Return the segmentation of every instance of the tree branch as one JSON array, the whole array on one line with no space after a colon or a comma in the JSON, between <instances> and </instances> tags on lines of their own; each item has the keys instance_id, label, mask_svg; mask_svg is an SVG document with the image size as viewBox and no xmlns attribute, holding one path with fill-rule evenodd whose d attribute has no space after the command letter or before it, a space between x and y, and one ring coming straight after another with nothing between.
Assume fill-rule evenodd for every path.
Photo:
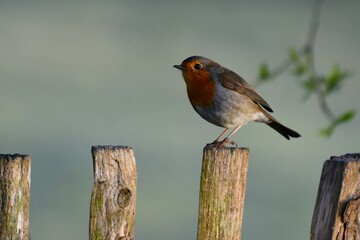
<instances>
[{"instance_id":1,"label":"tree branch","mask_svg":"<svg viewBox=\"0 0 360 240\"><path fill-rule=\"evenodd\" d=\"M324 0L316 0L314 6L313 14L308 36L307 41L304 47L304 53L308 60L310 66L310 70L311 78L314 83L315 87L315 91L317 96L320 107L323 113L329 120L334 121L335 117L333 113L327 103L325 96L324 91L321 87L321 80L316 71L315 65L314 50L315 41L320 21L321 10L323 5Z\"/></svg>"}]
</instances>

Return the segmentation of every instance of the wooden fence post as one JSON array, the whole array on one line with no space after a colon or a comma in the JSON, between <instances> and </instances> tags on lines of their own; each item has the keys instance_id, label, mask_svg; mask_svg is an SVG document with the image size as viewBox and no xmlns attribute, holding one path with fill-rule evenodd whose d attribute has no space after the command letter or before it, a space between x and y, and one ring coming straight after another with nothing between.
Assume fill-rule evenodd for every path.
<instances>
[{"instance_id":1,"label":"wooden fence post","mask_svg":"<svg viewBox=\"0 0 360 240\"><path fill-rule=\"evenodd\" d=\"M241 240L241 228L247 177L249 148L240 148L218 147L209 145L204 148L202 166L198 223L198 231L197 240Z\"/></svg>"},{"instance_id":2,"label":"wooden fence post","mask_svg":"<svg viewBox=\"0 0 360 240\"><path fill-rule=\"evenodd\" d=\"M332 157L324 163L317 196L311 227L311 240L331 240L360 239L360 157L360 153L356 154L348 154L338 157Z\"/></svg>"},{"instance_id":3,"label":"wooden fence post","mask_svg":"<svg viewBox=\"0 0 360 240\"><path fill-rule=\"evenodd\" d=\"M134 239L135 210L136 204L136 183L137 177L136 164L133 150L129 147L117 146L97 146L92 148L92 152L94 172L94 184L91 198L89 232L89 238L93 240L105 239L114 240L130 240Z\"/></svg>"},{"instance_id":4,"label":"wooden fence post","mask_svg":"<svg viewBox=\"0 0 360 240\"><path fill-rule=\"evenodd\" d=\"M6 154L0 154L0 239L25 240L29 239L29 219L30 197L30 176L31 160L29 156L17 154L12 155Z\"/></svg>"}]
</instances>

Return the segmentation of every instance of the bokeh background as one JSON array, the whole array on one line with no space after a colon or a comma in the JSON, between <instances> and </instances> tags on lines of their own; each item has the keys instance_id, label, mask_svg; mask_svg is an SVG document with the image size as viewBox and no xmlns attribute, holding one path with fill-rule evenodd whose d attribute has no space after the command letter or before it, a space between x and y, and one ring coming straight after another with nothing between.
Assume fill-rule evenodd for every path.
<instances>
[{"instance_id":1,"label":"bokeh background","mask_svg":"<svg viewBox=\"0 0 360 240\"><path fill-rule=\"evenodd\" d=\"M198 198L202 150L206 143L215 139L222 130L206 122L195 113L189 104L180 71L171 67L191 55L206 56L239 73L250 83L256 79L258 66L265 61L274 66L286 56L288 48L301 46L305 42L314 0L218 1L164 1L160 0L116 1L0 1L0 152L30 154L32 161L31 211L30 232L33 240L60 239L88 239L89 205L93 180L90 147L94 145L126 145L134 147L138 169L138 191L135 239L178 240L196 239ZM273 81L256 88L271 105L277 118L286 125L300 132L304 137L288 141L264 124L251 123L240 130L233 139L241 146L250 147L251 152L243 227L243 239L294 240L308 239L312 214L323 162L331 156L359 151L359 116L347 124L339 127L330 139L318 137L318 130L327 125L327 120L320 112L316 98L312 96L307 102L303 101L304 93L299 84L290 74L285 74ZM337 115L349 109L359 110L360 38L360 0L327 0L322 10L321 22L316 43L316 66L320 73L328 72L336 63L353 72L353 77L346 81L341 91L330 98L329 103Z\"/></svg>"}]
</instances>

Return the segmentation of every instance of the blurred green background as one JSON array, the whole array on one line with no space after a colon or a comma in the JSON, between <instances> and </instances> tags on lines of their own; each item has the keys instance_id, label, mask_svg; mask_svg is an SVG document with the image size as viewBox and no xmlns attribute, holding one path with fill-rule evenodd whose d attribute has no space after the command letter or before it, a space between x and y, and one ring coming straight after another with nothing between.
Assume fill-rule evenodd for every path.
<instances>
[{"instance_id":1,"label":"blurred green background","mask_svg":"<svg viewBox=\"0 0 360 240\"><path fill-rule=\"evenodd\" d=\"M138 191L135 239L178 240L196 239L198 198L202 150L206 143L215 139L223 130L206 122L198 116L189 104L180 71L171 67L191 55L202 55L210 58L242 75L250 84L257 76L257 69L261 63L268 62L271 68L285 57L289 47L302 45L306 38L313 4L313 0L221 1L128 1L0 1L0 153L29 153L32 159L30 232L33 240L58 239L88 239L89 205L93 180L90 147L94 145L126 145L134 147L138 169ZM340 155L350 152L359 152L359 117L347 124L339 127L329 140L316 135L320 128L326 127L328 121L320 112L316 97L311 97L307 102L303 101L303 91L292 75L286 74L256 89L270 104L275 112L274 116L286 125L300 132L304 137L288 141L264 124L251 123L240 130L233 139L241 146L250 147L251 151L243 228L243 239L294 240L308 239L312 215L323 161L334 155ZM327 72L335 63L352 71L355 75L344 84L342 91L332 96L328 101L337 115L349 109L359 110L360 32L360 0L327 0L323 8L320 27L316 44L316 65L319 72Z\"/></svg>"}]
</instances>

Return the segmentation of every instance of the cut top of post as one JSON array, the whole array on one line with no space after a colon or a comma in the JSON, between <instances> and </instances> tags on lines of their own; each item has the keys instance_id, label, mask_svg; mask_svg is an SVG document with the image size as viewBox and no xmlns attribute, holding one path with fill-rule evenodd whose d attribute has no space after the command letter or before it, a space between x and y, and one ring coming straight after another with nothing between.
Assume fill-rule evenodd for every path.
<instances>
[{"instance_id":1,"label":"cut top of post","mask_svg":"<svg viewBox=\"0 0 360 240\"><path fill-rule=\"evenodd\" d=\"M109 184L117 185L121 185L123 181L133 181L134 177L132 174L136 172L136 166L134 153L132 147L122 146L93 146L91 150L93 155L94 179L95 182L103 183L105 182ZM127 171L123 172L121 178L117 175L121 172L120 166L126 166Z\"/></svg>"},{"instance_id":2,"label":"cut top of post","mask_svg":"<svg viewBox=\"0 0 360 240\"><path fill-rule=\"evenodd\" d=\"M11 161L14 160L23 160L29 157L29 155L25 154L21 154L15 153L17 154L0 154L0 159L5 160Z\"/></svg>"},{"instance_id":3,"label":"cut top of post","mask_svg":"<svg viewBox=\"0 0 360 240\"><path fill-rule=\"evenodd\" d=\"M12 176L18 176L19 172L26 173L27 180L30 184L30 175L31 171L30 169L31 159L29 155L17 154L0 154L0 176L1 178L7 176L7 177Z\"/></svg>"},{"instance_id":4,"label":"cut top of post","mask_svg":"<svg viewBox=\"0 0 360 240\"><path fill-rule=\"evenodd\" d=\"M360 161L360 153L350 153L340 156L333 156L327 161L331 161L348 162L355 162Z\"/></svg>"},{"instance_id":5,"label":"cut top of post","mask_svg":"<svg viewBox=\"0 0 360 240\"><path fill-rule=\"evenodd\" d=\"M219 153L234 154L242 152L250 153L250 149L245 147L232 147L220 146L208 144L204 148L204 152L210 152Z\"/></svg>"}]
</instances>

